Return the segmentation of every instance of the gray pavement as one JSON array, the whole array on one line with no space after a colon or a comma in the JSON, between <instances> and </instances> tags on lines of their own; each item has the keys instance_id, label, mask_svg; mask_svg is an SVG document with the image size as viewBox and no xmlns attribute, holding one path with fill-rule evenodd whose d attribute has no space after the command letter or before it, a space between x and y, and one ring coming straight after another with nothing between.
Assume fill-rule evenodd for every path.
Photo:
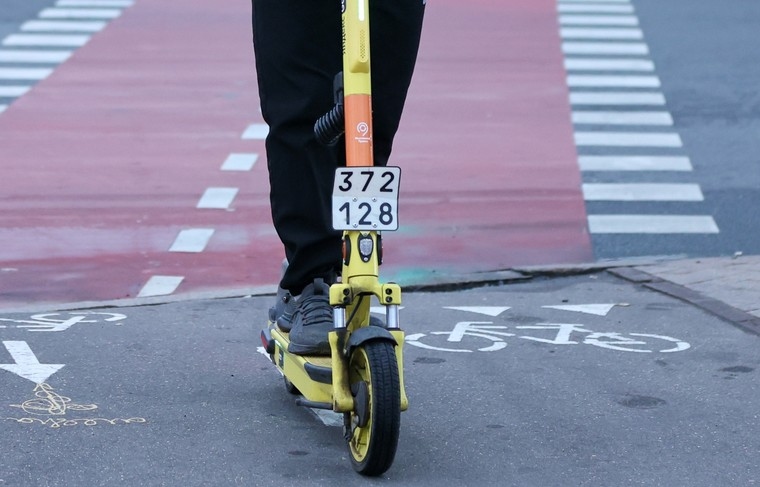
<instances>
[{"instance_id":1,"label":"gray pavement","mask_svg":"<svg viewBox=\"0 0 760 487\"><path fill-rule=\"evenodd\" d=\"M367 480L351 471L337 418L297 407L268 358L257 352L259 330L272 297L263 292L244 296L196 296L171 302L123 302L117 307L55 307L0 315L0 421L0 486L127 485L370 485L375 483L416 486L461 485L670 485L679 486L756 485L760 480L760 426L756 405L760 399L758 338L752 301L760 259L744 255L736 258L596 264L584 268L501 272L502 280L480 285L455 284L405 293L402 322L408 334L405 365L411 408L404 415L397 459L383 479ZM719 292L729 280L734 291L725 298Z\"/></svg>"},{"instance_id":2,"label":"gray pavement","mask_svg":"<svg viewBox=\"0 0 760 487\"><path fill-rule=\"evenodd\" d=\"M732 257L690 259L673 261L637 267L637 269L670 282L677 284L756 317L760 318L760 256L745 256L740 254Z\"/></svg>"},{"instance_id":3,"label":"gray pavement","mask_svg":"<svg viewBox=\"0 0 760 487\"><path fill-rule=\"evenodd\" d=\"M737 253L729 257L682 258L668 257L659 257L624 259L593 263L585 265L528 267L515 270L521 273L531 275L558 275L590 272L605 269L617 276L631 281L644 284L650 288L673 296L705 310L753 333L760 334L760 256Z\"/></svg>"}]
</instances>

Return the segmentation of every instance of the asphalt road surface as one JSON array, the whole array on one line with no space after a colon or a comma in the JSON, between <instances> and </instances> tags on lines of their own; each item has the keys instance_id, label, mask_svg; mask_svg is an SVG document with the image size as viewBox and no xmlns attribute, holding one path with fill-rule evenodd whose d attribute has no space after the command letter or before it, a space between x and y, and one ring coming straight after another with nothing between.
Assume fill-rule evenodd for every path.
<instances>
[{"instance_id":1,"label":"asphalt road surface","mask_svg":"<svg viewBox=\"0 0 760 487\"><path fill-rule=\"evenodd\" d=\"M755 404L760 400L758 338L688 305L603 273L455 292L407 294L401 320L409 338L405 352L407 387L412 406L403 416L396 462L381 481L361 478L350 467L340 427L331 426L334 416L321 417L296 405L269 359L257 352L259 325L272 298L220 299L141 307L36 315L2 315L0 369L0 485L62 486L67 485L395 485L418 486L463 485L752 485L760 480L760 428ZM18 373L46 374L57 368L49 377L22 378ZM46 369L30 366L32 362L57 366ZM7 371L14 362L26 366Z\"/></svg>"}]
</instances>

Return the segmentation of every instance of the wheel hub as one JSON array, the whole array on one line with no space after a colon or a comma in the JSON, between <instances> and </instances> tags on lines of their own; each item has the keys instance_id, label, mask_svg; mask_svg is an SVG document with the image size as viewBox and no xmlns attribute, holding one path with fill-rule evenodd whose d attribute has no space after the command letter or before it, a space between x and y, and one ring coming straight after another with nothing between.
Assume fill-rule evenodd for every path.
<instances>
[{"instance_id":1,"label":"wheel hub","mask_svg":"<svg viewBox=\"0 0 760 487\"><path fill-rule=\"evenodd\" d=\"M362 381L352 385L351 388L352 394L354 398L354 411L358 427L364 427L368 424L370 415L369 398L369 390L366 382Z\"/></svg>"}]
</instances>

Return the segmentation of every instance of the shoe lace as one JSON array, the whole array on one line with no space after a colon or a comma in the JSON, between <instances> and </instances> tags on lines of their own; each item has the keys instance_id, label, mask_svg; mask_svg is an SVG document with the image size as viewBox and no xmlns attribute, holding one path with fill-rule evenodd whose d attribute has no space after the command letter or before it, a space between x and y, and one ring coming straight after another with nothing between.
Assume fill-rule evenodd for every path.
<instances>
[{"instance_id":1,"label":"shoe lace","mask_svg":"<svg viewBox=\"0 0 760 487\"><path fill-rule=\"evenodd\" d=\"M329 303L327 296L321 295L305 296L301 301L299 308L302 314L304 326L327 322L332 322L332 308Z\"/></svg>"}]
</instances>

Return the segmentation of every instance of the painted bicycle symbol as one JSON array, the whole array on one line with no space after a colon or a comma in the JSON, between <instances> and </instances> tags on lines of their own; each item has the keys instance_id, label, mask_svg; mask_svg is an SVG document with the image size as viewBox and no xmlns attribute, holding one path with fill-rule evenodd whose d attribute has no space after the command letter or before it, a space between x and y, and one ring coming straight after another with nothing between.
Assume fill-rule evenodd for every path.
<instances>
[{"instance_id":1,"label":"painted bicycle symbol","mask_svg":"<svg viewBox=\"0 0 760 487\"><path fill-rule=\"evenodd\" d=\"M110 322L119 325L121 321L125 320L128 316L118 313L79 311L76 312L60 313L46 313L31 315L29 319L20 319L0 318L0 322L12 323L16 328L26 329L35 332L58 332L67 330L77 323L95 323ZM8 326L0 324L0 328L7 328Z\"/></svg>"},{"instance_id":2,"label":"painted bicycle symbol","mask_svg":"<svg viewBox=\"0 0 760 487\"><path fill-rule=\"evenodd\" d=\"M638 333L596 332L586 328L584 324L558 323L538 323L534 325L514 326L515 333L508 332L509 326L495 325L491 322L476 322L466 321L457 323L452 331L435 331L428 334L423 333L411 334L406 337L406 343L424 349L449 352L491 352L501 350L507 347L506 338L516 337L518 339L553 345L575 345L584 344L617 351L644 353L672 353L690 349L690 344L677 338L655 334ZM436 345L442 340L435 340L439 336L447 336L445 346Z\"/></svg>"}]
</instances>

